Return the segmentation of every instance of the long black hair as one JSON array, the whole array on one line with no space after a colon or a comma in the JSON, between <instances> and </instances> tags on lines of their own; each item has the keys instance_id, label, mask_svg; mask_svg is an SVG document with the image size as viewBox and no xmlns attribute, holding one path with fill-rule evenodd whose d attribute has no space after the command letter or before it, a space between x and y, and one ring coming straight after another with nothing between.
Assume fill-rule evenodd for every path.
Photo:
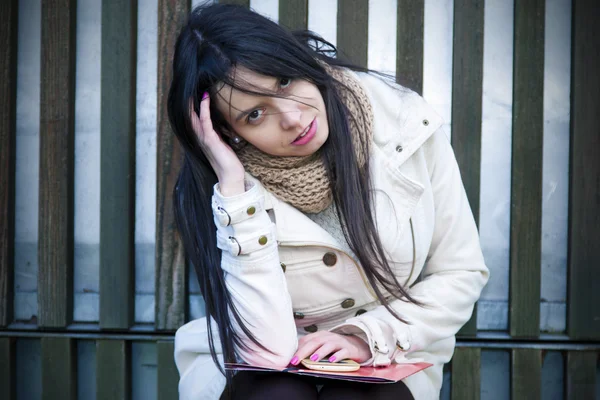
<instances>
[{"instance_id":1,"label":"long black hair","mask_svg":"<svg viewBox=\"0 0 600 400\"><path fill-rule=\"evenodd\" d=\"M253 342L264 348L251 334L234 306L231 294L226 288L224 274L221 268L221 251L217 246L216 234L211 205L212 189L218 178L201 150L191 126L188 103L191 98L197 111L203 93L207 91L212 95L225 83L248 93L248 87L239 87L232 77L232 68L242 66L259 74L281 78L304 79L316 85L324 100L330 133L320 151L329 177L333 198L346 240L356 256L380 302L398 319L403 320L390 306L379 285L399 300L420 304L405 291L392 272L376 229L368 156L365 166L359 166L354 150L369 152L368 143L361 149L354 149L348 121L353 117L342 102L337 88L342 85L328 74L324 64L366 72L367 70L350 64L337 57L335 47L314 33L303 31L292 33L268 19L244 7L228 5L209 5L195 8L177 40L173 63L173 78L168 99L168 110L171 126L184 149L184 161L173 193L176 222L184 245L187 262L194 266L205 301L210 348L213 359L230 383L231 373L223 371L217 359L210 321L212 317L217 323L225 363L236 361L236 349L243 344L231 318ZM231 128L212 100L210 112L215 131L220 132L226 142L231 143Z\"/></svg>"}]
</instances>

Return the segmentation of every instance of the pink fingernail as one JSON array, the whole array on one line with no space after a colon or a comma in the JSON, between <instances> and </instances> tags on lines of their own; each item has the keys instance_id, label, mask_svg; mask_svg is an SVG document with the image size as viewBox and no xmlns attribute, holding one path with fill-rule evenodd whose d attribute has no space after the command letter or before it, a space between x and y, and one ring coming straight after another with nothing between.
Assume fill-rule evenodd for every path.
<instances>
[{"instance_id":1,"label":"pink fingernail","mask_svg":"<svg viewBox=\"0 0 600 400\"><path fill-rule=\"evenodd\" d=\"M319 357L318 354L314 353L316 354L313 354L310 358L310 360L315 361L317 361Z\"/></svg>"},{"instance_id":2,"label":"pink fingernail","mask_svg":"<svg viewBox=\"0 0 600 400\"><path fill-rule=\"evenodd\" d=\"M208 92L204 92L202 98L202 100L206 99L209 95L208 96Z\"/></svg>"},{"instance_id":3,"label":"pink fingernail","mask_svg":"<svg viewBox=\"0 0 600 400\"><path fill-rule=\"evenodd\" d=\"M335 356L331 356L328 361L331 363L333 363L336 359L336 357Z\"/></svg>"},{"instance_id":4,"label":"pink fingernail","mask_svg":"<svg viewBox=\"0 0 600 400\"><path fill-rule=\"evenodd\" d=\"M299 364L298 363L299 360L297 356L294 356L290 362L293 365Z\"/></svg>"}]
</instances>

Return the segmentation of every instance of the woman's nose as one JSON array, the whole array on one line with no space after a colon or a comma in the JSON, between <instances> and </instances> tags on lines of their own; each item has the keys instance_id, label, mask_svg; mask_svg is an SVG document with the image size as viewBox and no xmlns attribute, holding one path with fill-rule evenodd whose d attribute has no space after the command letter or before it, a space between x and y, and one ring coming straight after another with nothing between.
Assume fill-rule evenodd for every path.
<instances>
[{"instance_id":1,"label":"woman's nose","mask_svg":"<svg viewBox=\"0 0 600 400\"><path fill-rule=\"evenodd\" d=\"M293 129L300 127L302 114L301 110L295 108L291 108L283 111L280 115L280 119L281 127L285 130Z\"/></svg>"}]
</instances>

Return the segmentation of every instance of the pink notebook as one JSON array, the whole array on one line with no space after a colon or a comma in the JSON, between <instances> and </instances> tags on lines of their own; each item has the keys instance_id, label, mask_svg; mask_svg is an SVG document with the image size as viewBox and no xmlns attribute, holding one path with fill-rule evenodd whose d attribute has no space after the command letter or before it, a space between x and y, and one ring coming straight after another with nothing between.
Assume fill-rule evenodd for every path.
<instances>
[{"instance_id":1,"label":"pink notebook","mask_svg":"<svg viewBox=\"0 0 600 400\"><path fill-rule=\"evenodd\" d=\"M231 370L256 371L277 371L317 377L324 378L362 382L377 383L394 383L429 367L434 364L422 362L417 363L405 364L393 364L387 367L362 367L358 370L353 372L334 372L314 370L307 369L302 366L293 366L291 365L287 368L281 369L253 366L246 364L226 363L225 368Z\"/></svg>"}]
</instances>

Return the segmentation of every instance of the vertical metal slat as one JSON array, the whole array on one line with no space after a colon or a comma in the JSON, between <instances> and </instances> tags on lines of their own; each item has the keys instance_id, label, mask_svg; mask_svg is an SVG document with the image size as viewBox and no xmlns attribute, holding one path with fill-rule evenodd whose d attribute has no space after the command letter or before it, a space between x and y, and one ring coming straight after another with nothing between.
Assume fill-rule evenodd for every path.
<instances>
[{"instance_id":1,"label":"vertical metal slat","mask_svg":"<svg viewBox=\"0 0 600 400\"><path fill-rule=\"evenodd\" d=\"M454 6L453 70L452 113L452 144L461 173L469 202L477 224L479 219L481 155L483 61L484 2L480 0L456 0ZM477 308L474 308L472 317L458 334L465 335L475 335L477 331Z\"/></svg>"},{"instance_id":2,"label":"vertical metal slat","mask_svg":"<svg viewBox=\"0 0 600 400\"><path fill-rule=\"evenodd\" d=\"M279 0L279 24L292 30L296 30L307 29L308 25L308 0Z\"/></svg>"},{"instance_id":3,"label":"vertical metal slat","mask_svg":"<svg viewBox=\"0 0 600 400\"><path fill-rule=\"evenodd\" d=\"M481 349L472 347L460 348L456 348L452 359L451 392L451 399L456 400L479 400L481 389Z\"/></svg>"},{"instance_id":4,"label":"vertical metal slat","mask_svg":"<svg viewBox=\"0 0 600 400\"><path fill-rule=\"evenodd\" d=\"M566 399L594 399L596 395L596 371L598 359L598 353L591 351L571 351L567 353L567 359Z\"/></svg>"},{"instance_id":5,"label":"vertical metal slat","mask_svg":"<svg viewBox=\"0 0 600 400\"><path fill-rule=\"evenodd\" d=\"M158 78L157 119L157 186L156 247L156 285L155 327L159 330L175 330L185 322L187 277L184 259L183 246L177 234L173 213L172 192L182 160L181 149L172 132L168 119L166 102L172 75L172 62L176 38L187 17L190 6L190 0L158 0L158 63L157 74Z\"/></svg>"},{"instance_id":6,"label":"vertical metal slat","mask_svg":"<svg viewBox=\"0 0 600 400\"><path fill-rule=\"evenodd\" d=\"M7 400L16 400L16 344L14 338L1 337L0 340L0 398Z\"/></svg>"},{"instance_id":7,"label":"vertical metal slat","mask_svg":"<svg viewBox=\"0 0 600 400\"><path fill-rule=\"evenodd\" d=\"M337 45L340 55L356 65L367 68L368 48L368 20L369 4L368 0L346 0L342 1L338 1L337 24Z\"/></svg>"},{"instance_id":8,"label":"vertical metal slat","mask_svg":"<svg viewBox=\"0 0 600 400\"><path fill-rule=\"evenodd\" d=\"M133 322L134 308L134 252L135 182L136 62L137 19L137 1L121 0L103 0L102 7L101 100L101 151L100 250L100 326L104 329L128 329Z\"/></svg>"},{"instance_id":9,"label":"vertical metal slat","mask_svg":"<svg viewBox=\"0 0 600 400\"><path fill-rule=\"evenodd\" d=\"M77 379L76 375L77 367L77 353L74 339L63 337L42 337L41 342L42 384L42 400L75 400L77 395Z\"/></svg>"},{"instance_id":10,"label":"vertical metal slat","mask_svg":"<svg viewBox=\"0 0 600 400\"><path fill-rule=\"evenodd\" d=\"M250 6L250 0L219 0L218 2L221 4L227 4L240 5L248 7Z\"/></svg>"},{"instance_id":11,"label":"vertical metal slat","mask_svg":"<svg viewBox=\"0 0 600 400\"><path fill-rule=\"evenodd\" d=\"M545 0L533 0L526 2L515 2L513 109L511 212L510 259L510 335L517 337L539 337L540 314L542 192L543 127L544 28L545 14Z\"/></svg>"},{"instance_id":12,"label":"vertical metal slat","mask_svg":"<svg viewBox=\"0 0 600 400\"><path fill-rule=\"evenodd\" d=\"M39 229L38 316L38 324L42 327L65 328L72 320L73 289L73 221L74 143L74 110L76 7L76 0L42 0L41 55L40 158L39 207Z\"/></svg>"},{"instance_id":13,"label":"vertical metal slat","mask_svg":"<svg viewBox=\"0 0 600 400\"><path fill-rule=\"evenodd\" d=\"M568 333L572 339L591 339L600 340L600 294L599 286L600 278L600 183L600 159L598 155L600 150L600 78L598 74L600 67L600 27L600 8L597 3L573 0L572 45L571 125L569 238Z\"/></svg>"},{"instance_id":14,"label":"vertical metal slat","mask_svg":"<svg viewBox=\"0 0 600 400\"><path fill-rule=\"evenodd\" d=\"M130 398L131 388L130 345L124 340L98 340L96 343L96 400L126 400Z\"/></svg>"},{"instance_id":15,"label":"vertical metal slat","mask_svg":"<svg viewBox=\"0 0 600 400\"><path fill-rule=\"evenodd\" d=\"M542 354L540 349L526 349L520 348L512 350L511 371L511 399L516 400L520 400L541 399Z\"/></svg>"},{"instance_id":16,"label":"vertical metal slat","mask_svg":"<svg viewBox=\"0 0 600 400\"><path fill-rule=\"evenodd\" d=\"M14 252L15 196L16 122L16 94L18 2L17 0L6 0L0 4L0 64L0 98L3 99L3 104L0 108L0 327L4 327L11 323L13 318Z\"/></svg>"},{"instance_id":17,"label":"vertical metal slat","mask_svg":"<svg viewBox=\"0 0 600 400\"><path fill-rule=\"evenodd\" d=\"M158 366L157 377L157 400L167 400L176 399L178 396L178 388L179 374L176 367L173 356L174 352L174 343L171 341L157 341L157 362Z\"/></svg>"},{"instance_id":18,"label":"vertical metal slat","mask_svg":"<svg viewBox=\"0 0 600 400\"><path fill-rule=\"evenodd\" d=\"M400 84L422 94L423 90L424 25L424 0L397 0L397 32L396 49L397 53L396 58L396 81Z\"/></svg>"}]
</instances>

